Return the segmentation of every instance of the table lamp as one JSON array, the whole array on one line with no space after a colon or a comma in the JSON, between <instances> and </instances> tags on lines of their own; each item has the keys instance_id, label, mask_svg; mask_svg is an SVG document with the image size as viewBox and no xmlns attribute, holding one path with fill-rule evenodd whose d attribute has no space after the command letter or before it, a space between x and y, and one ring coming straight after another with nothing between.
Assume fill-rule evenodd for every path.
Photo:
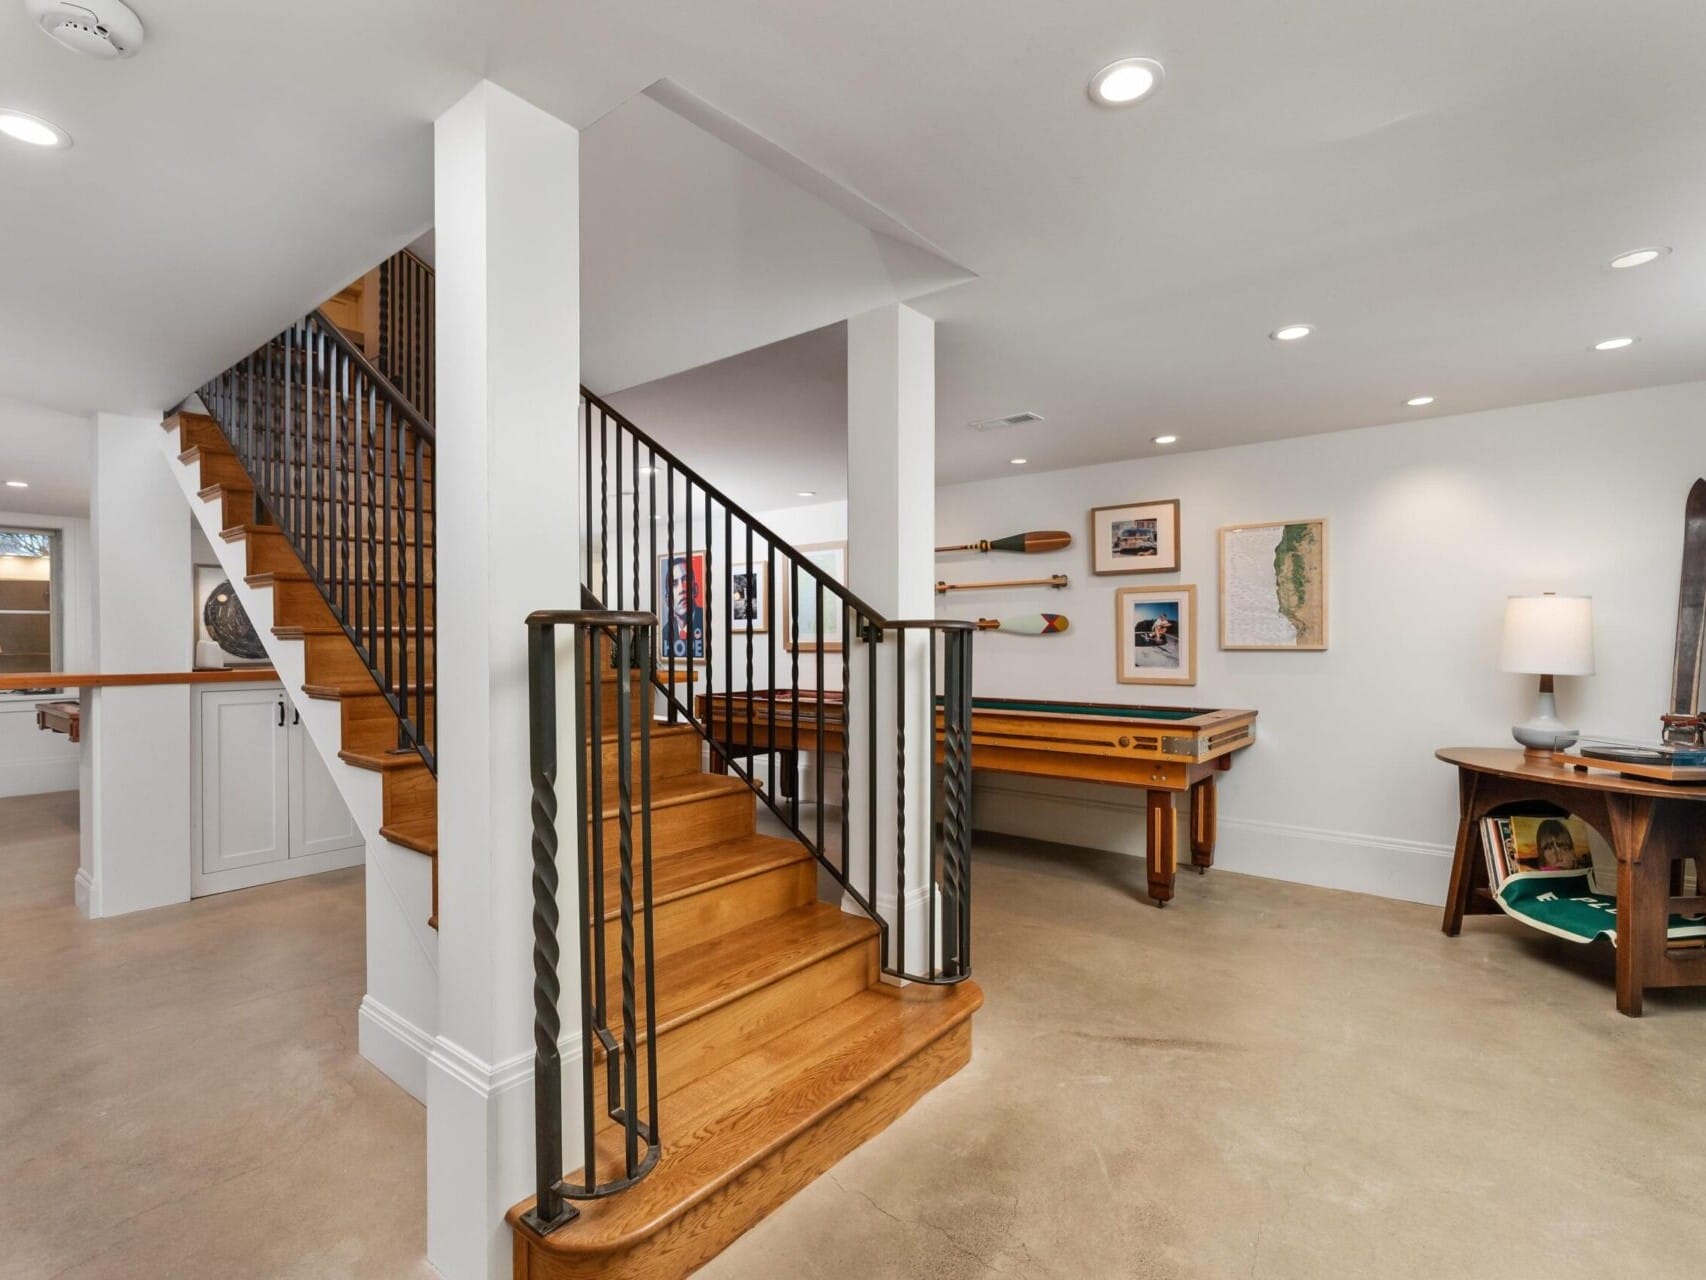
<instances>
[{"instance_id":1,"label":"table lamp","mask_svg":"<svg viewBox=\"0 0 1706 1280\"><path fill-rule=\"evenodd\" d=\"M1512 727L1513 735L1530 759L1544 759L1578 741L1579 731L1563 724L1557 717L1553 677L1594 674L1591 597L1565 596L1548 593L1536 596L1515 596L1508 598L1498 667L1505 672L1539 675L1539 693L1535 716Z\"/></svg>"}]
</instances>

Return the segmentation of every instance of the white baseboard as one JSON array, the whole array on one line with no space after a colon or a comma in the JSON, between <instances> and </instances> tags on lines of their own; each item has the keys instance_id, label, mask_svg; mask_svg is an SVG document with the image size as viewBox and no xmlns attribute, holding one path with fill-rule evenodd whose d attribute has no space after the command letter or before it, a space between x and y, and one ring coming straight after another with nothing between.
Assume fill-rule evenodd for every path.
<instances>
[{"instance_id":1,"label":"white baseboard","mask_svg":"<svg viewBox=\"0 0 1706 1280\"><path fill-rule=\"evenodd\" d=\"M428 1063L435 1049L435 1038L367 994L363 999L358 1014L358 1043L361 1056L423 1104L426 1100Z\"/></svg>"},{"instance_id":2,"label":"white baseboard","mask_svg":"<svg viewBox=\"0 0 1706 1280\"><path fill-rule=\"evenodd\" d=\"M1448 845L1221 815L1214 867L1233 872L1432 905L1443 905L1453 851ZM972 797L976 829L1118 852L1139 858L1145 855L1144 803L1115 797L1114 793L1092 796L1053 794L1028 787L976 781Z\"/></svg>"},{"instance_id":3,"label":"white baseboard","mask_svg":"<svg viewBox=\"0 0 1706 1280\"><path fill-rule=\"evenodd\" d=\"M35 761L11 761L0 763L0 798L34 795L63 791L76 791L79 785L79 761L74 754L70 759L55 759Z\"/></svg>"},{"instance_id":4,"label":"white baseboard","mask_svg":"<svg viewBox=\"0 0 1706 1280\"><path fill-rule=\"evenodd\" d=\"M94 879L86 869L80 867L74 878L74 900L78 911L86 919L95 919L100 917L100 905L98 889Z\"/></svg>"}]
</instances>

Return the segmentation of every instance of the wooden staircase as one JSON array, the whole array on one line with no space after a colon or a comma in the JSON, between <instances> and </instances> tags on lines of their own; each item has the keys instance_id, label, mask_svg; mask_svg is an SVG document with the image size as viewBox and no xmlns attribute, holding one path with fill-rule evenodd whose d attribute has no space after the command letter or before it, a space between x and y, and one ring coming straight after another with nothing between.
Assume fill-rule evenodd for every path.
<instances>
[{"instance_id":1,"label":"wooden staircase","mask_svg":"<svg viewBox=\"0 0 1706 1280\"><path fill-rule=\"evenodd\" d=\"M818 901L816 860L796 841L757 833L755 795L744 782L704 771L702 741L694 728L658 724L652 742L653 919L661 1156L655 1169L636 1185L603 1199L578 1202L579 1218L544 1237L521 1221L532 1199L511 1209L517 1280L686 1276L969 1061L972 1015L982 1002L976 985L891 987L880 980L879 932L873 921ZM610 1119L600 1091L597 1109L600 1168L620 1167L623 1129ZM604 735L606 848L615 845L615 734ZM605 932L611 1008L620 1010L617 907L611 905ZM605 903L617 903L615 859L606 869ZM601 1080L603 1047L594 1046ZM651 1046L641 1043L641 1071Z\"/></svg>"},{"instance_id":2,"label":"wooden staircase","mask_svg":"<svg viewBox=\"0 0 1706 1280\"><path fill-rule=\"evenodd\" d=\"M248 586L273 592L273 636L304 645L306 678L302 687L307 697L338 702L341 716L341 759L350 765L380 773L383 778L383 823L379 832L386 840L433 859L431 926L437 925L437 781L415 751L398 751L398 718L281 530L258 513L254 486L215 418L181 410L165 420L163 427L178 434L179 462L199 468L201 500L219 505L221 538L244 549ZM429 698L427 733L432 730Z\"/></svg>"}]
</instances>

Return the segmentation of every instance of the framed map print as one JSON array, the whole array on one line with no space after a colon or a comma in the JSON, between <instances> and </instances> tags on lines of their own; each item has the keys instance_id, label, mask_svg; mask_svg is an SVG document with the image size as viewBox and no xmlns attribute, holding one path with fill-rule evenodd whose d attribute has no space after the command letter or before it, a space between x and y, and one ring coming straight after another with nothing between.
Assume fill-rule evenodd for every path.
<instances>
[{"instance_id":1,"label":"framed map print","mask_svg":"<svg viewBox=\"0 0 1706 1280\"><path fill-rule=\"evenodd\" d=\"M1227 526L1219 530L1220 587L1219 606L1220 646L1223 650L1275 650L1320 651L1328 648L1328 527L1325 518Z\"/></svg>"}]
</instances>

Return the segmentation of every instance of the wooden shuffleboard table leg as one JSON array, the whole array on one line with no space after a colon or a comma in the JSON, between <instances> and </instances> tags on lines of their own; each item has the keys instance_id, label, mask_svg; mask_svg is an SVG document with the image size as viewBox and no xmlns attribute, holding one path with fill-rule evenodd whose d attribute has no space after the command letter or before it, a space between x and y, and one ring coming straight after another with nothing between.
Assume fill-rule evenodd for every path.
<instances>
[{"instance_id":1,"label":"wooden shuffleboard table leg","mask_svg":"<svg viewBox=\"0 0 1706 1280\"><path fill-rule=\"evenodd\" d=\"M1201 875L1213 865L1213 858L1217 837L1217 792L1215 776L1211 773L1195 781L1191 787L1191 846L1192 864Z\"/></svg>"},{"instance_id":2,"label":"wooden shuffleboard table leg","mask_svg":"<svg viewBox=\"0 0 1706 1280\"><path fill-rule=\"evenodd\" d=\"M1174 792L1152 789L1147 792L1147 871L1149 895L1158 907L1164 907L1173 896L1177 859L1177 815Z\"/></svg>"}]
</instances>

